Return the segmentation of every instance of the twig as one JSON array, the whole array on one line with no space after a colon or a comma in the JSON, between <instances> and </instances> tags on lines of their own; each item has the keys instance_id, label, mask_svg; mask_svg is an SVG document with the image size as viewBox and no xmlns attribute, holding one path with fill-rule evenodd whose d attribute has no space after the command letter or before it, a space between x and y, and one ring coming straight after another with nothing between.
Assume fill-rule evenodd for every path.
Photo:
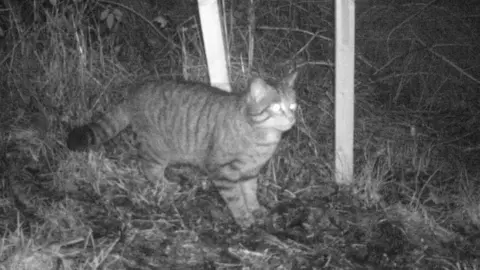
<instances>
[{"instance_id":1,"label":"twig","mask_svg":"<svg viewBox=\"0 0 480 270\"><path fill-rule=\"evenodd\" d=\"M356 54L356 58L361 61L366 65L375 70L375 73L374 74L378 72L379 70L379 68L378 68L369 60L364 56L361 54L357 52Z\"/></svg>"},{"instance_id":2,"label":"twig","mask_svg":"<svg viewBox=\"0 0 480 270\"><path fill-rule=\"evenodd\" d=\"M293 55L292 58L294 58L305 50L316 37L316 36L319 32L318 31L314 34L316 35L311 36L311 38L306 42L304 46Z\"/></svg>"},{"instance_id":3,"label":"twig","mask_svg":"<svg viewBox=\"0 0 480 270\"><path fill-rule=\"evenodd\" d=\"M433 4L433 3L437 1L438 0L433 0L428 3L421 9L417 12L408 17L403 21L392 29L389 33L387 37L387 44L390 39L390 36L399 28L415 17L420 14L427 8ZM389 55L391 54L389 53L388 53Z\"/></svg>"},{"instance_id":4,"label":"twig","mask_svg":"<svg viewBox=\"0 0 480 270\"><path fill-rule=\"evenodd\" d=\"M266 30L274 30L287 31L298 32L314 36L327 41L332 42L332 39L328 37L321 35L319 35L317 31L317 33L315 33L305 30L297 28L278 27L263 26L259 26L256 28Z\"/></svg>"},{"instance_id":5,"label":"twig","mask_svg":"<svg viewBox=\"0 0 480 270\"><path fill-rule=\"evenodd\" d=\"M426 43L424 42L416 35L416 41L420 43L422 45L431 53L438 57L445 62L451 66L462 74L468 78L469 78L478 84L480 84L480 80L476 78L460 67L451 60L449 59L445 56L440 54L435 51L430 47L427 47Z\"/></svg>"},{"instance_id":6,"label":"twig","mask_svg":"<svg viewBox=\"0 0 480 270\"><path fill-rule=\"evenodd\" d=\"M300 68L306 65L317 65L330 67L334 67L334 64L329 61L305 61L303 62L298 64L297 67L298 68Z\"/></svg>"},{"instance_id":7,"label":"twig","mask_svg":"<svg viewBox=\"0 0 480 270\"><path fill-rule=\"evenodd\" d=\"M375 78L374 77L373 82L379 82L387 80L393 78L399 77L416 76L436 76L440 75L435 73L429 72L405 72L401 73L393 73L386 75L382 77Z\"/></svg>"}]
</instances>

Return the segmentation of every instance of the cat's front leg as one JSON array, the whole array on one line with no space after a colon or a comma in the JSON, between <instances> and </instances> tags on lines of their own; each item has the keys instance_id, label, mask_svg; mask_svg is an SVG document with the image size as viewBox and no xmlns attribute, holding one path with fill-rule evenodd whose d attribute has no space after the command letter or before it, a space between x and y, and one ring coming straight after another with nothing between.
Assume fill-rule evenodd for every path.
<instances>
[{"instance_id":1,"label":"cat's front leg","mask_svg":"<svg viewBox=\"0 0 480 270\"><path fill-rule=\"evenodd\" d=\"M264 207L259 204L257 195L258 189L258 175L248 180L239 182L243 194L245 199L245 203L250 212L252 213L255 219L256 223L263 223L266 215L267 211Z\"/></svg>"},{"instance_id":2,"label":"cat's front leg","mask_svg":"<svg viewBox=\"0 0 480 270\"><path fill-rule=\"evenodd\" d=\"M214 184L225 201L235 220L238 225L245 229L258 222L263 219L265 211L258 202L257 197L257 185L258 177L256 176L248 179L243 179L236 181L232 181L227 179L219 180L213 180Z\"/></svg>"},{"instance_id":3,"label":"cat's front leg","mask_svg":"<svg viewBox=\"0 0 480 270\"><path fill-rule=\"evenodd\" d=\"M160 191L165 195L164 199L167 201L171 201L174 199L174 195L180 190L180 186L176 183L168 181L164 174L166 166L165 164L143 160L142 159L141 168L145 177L148 181L156 186L156 188L160 188L157 190Z\"/></svg>"}]
</instances>

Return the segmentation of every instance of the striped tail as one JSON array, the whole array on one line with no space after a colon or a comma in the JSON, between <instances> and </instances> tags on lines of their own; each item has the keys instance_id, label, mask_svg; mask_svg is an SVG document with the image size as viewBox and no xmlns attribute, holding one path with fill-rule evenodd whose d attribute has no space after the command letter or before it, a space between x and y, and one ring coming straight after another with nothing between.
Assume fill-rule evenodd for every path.
<instances>
[{"instance_id":1,"label":"striped tail","mask_svg":"<svg viewBox=\"0 0 480 270\"><path fill-rule=\"evenodd\" d=\"M74 128L68 135L67 142L67 147L73 151L84 151L93 146L99 145L114 137L116 135L130 124L130 114L128 109L127 111L125 104L122 104L117 106L111 111L105 114L98 120L89 124Z\"/></svg>"}]
</instances>

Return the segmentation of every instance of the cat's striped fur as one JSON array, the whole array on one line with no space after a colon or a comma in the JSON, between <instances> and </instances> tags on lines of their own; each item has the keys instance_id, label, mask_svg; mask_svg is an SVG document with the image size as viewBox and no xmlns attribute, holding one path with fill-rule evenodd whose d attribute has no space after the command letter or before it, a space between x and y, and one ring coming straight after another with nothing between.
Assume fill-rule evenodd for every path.
<instances>
[{"instance_id":1,"label":"cat's striped fur","mask_svg":"<svg viewBox=\"0 0 480 270\"><path fill-rule=\"evenodd\" d=\"M297 75L296 71L274 85L268 84L260 78L253 79L245 93L230 93L200 83L188 82L162 82L154 79L144 80L137 84L132 85L128 96L124 101L102 116L99 120L72 130L68 136L67 145L70 150L86 150L91 146L100 144L110 139L129 125L133 127L139 141L143 172L149 181L164 181L164 170L169 163L185 163L197 166L206 171L224 199L238 224L243 227L248 227L254 223L258 213L263 211L257 200L257 180L260 170L272 156L281 138L281 134L291 128L295 122L296 96L293 87Z\"/></svg>"}]
</instances>

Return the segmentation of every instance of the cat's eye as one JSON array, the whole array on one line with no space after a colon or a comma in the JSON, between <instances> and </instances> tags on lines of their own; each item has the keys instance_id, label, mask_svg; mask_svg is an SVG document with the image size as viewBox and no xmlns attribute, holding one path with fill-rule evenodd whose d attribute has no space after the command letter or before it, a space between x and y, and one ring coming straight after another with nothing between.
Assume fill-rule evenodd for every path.
<instances>
[{"instance_id":1,"label":"cat's eye","mask_svg":"<svg viewBox=\"0 0 480 270\"><path fill-rule=\"evenodd\" d=\"M279 103L275 103L271 105L270 108L273 112L280 112L281 110L281 105Z\"/></svg>"},{"instance_id":2,"label":"cat's eye","mask_svg":"<svg viewBox=\"0 0 480 270\"><path fill-rule=\"evenodd\" d=\"M297 109L297 104L295 103L293 103L289 105L289 109L293 111Z\"/></svg>"}]
</instances>

